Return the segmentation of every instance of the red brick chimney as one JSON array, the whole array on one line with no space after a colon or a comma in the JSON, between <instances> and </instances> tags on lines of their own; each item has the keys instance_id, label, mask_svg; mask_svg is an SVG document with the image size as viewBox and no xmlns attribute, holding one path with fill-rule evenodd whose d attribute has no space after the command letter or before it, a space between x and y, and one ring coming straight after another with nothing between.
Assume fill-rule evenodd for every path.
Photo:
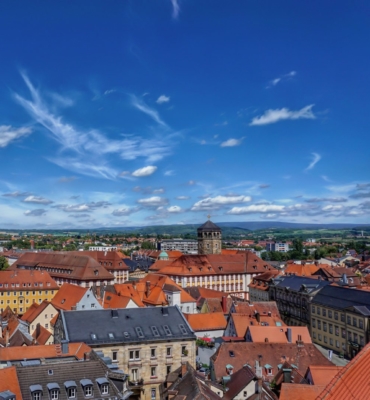
<instances>
[{"instance_id":1,"label":"red brick chimney","mask_svg":"<svg viewBox=\"0 0 370 400\"><path fill-rule=\"evenodd\" d=\"M146 297L149 297L150 295L150 291L151 293L150 288L150 281L146 281L146 294L145 292Z\"/></svg>"},{"instance_id":2,"label":"red brick chimney","mask_svg":"<svg viewBox=\"0 0 370 400\"><path fill-rule=\"evenodd\" d=\"M183 361L181 364L181 376L184 377L184 376L187 372L187 362Z\"/></svg>"}]
</instances>

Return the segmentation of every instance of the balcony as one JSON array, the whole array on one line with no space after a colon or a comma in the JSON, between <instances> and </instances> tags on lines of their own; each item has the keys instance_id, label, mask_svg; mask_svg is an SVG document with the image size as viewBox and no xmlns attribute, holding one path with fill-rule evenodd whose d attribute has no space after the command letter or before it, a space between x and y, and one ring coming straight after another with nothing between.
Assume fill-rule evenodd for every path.
<instances>
[{"instance_id":1,"label":"balcony","mask_svg":"<svg viewBox=\"0 0 370 400\"><path fill-rule=\"evenodd\" d=\"M144 385L144 381L142 378L136 381L128 381L128 386L130 390L139 389L141 389Z\"/></svg>"}]
</instances>

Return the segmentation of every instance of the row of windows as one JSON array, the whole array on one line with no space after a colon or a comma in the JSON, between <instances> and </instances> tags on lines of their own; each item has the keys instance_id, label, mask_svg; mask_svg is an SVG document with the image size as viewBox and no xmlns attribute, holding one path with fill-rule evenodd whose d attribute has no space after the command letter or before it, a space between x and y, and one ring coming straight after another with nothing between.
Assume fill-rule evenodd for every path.
<instances>
[{"instance_id":1,"label":"row of windows","mask_svg":"<svg viewBox=\"0 0 370 400\"><path fill-rule=\"evenodd\" d=\"M328 318L334 318L334 320L338 320L339 316L338 312L332 312L332 310L328 310L328 311L324 308L316 307L312 304L312 314L314 314L321 315L325 317L328 316ZM364 326L364 320L360 318L352 317L349 315L347 315L347 324L356 327L358 326L362 330ZM342 322L345 322L345 314L341 312L340 317Z\"/></svg>"},{"instance_id":2,"label":"row of windows","mask_svg":"<svg viewBox=\"0 0 370 400\"><path fill-rule=\"evenodd\" d=\"M39 287L43 287L43 283L41 282L34 282L33 284L31 283L24 283L23 282L22 287L32 287L30 286ZM0 287L16 287L20 287L22 286L18 283L11 283L10 286L9 285L8 283L0 283ZM51 283L49 282L46 283L47 286L51 286Z\"/></svg>"},{"instance_id":3,"label":"row of windows","mask_svg":"<svg viewBox=\"0 0 370 400\"><path fill-rule=\"evenodd\" d=\"M129 350L129 360L132 361L136 361L141 360L141 350L139 349L135 349L133 350ZM152 359L157 357L157 349L155 348L151 348L150 351L150 358L153 358ZM181 355L185 357L188 353L188 349L187 351L186 345L182 345L181 348ZM166 356L168 357L172 357L173 353L172 347L166 347ZM117 361L118 354L116 350L112 352L112 357L113 361Z\"/></svg>"},{"instance_id":4,"label":"row of windows","mask_svg":"<svg viewBox=\"0 0 370 400\"><path fill-rule=\"evenodd\" d=\"M34 390L36 391L31 392L32 400L43 400L43 398L53 400L57 400L63 397L61 393L60 388L56 389L54 388L48 391L50 396L43 397L43 391L39 390ZM83 394L84 398L93 398L94 392L92 384L86 384L88 385L82 386ZM65 388L66 390L66 394L68 399L77 399L77 386L69 386ZM98 385L101 393L99 394L103 395L109 395L109 385L106 383Z\"/></svg>"},{"instance_id":5,"label":"row of windows","mask_svg":"<svg viewBox=\"0 0 370 400\"><path fill-rule=\"evenodd\" d=\"M28 296L30 295L30 291L26 291L24 295L23 292L24 291L16 292L18 291L14 291L13 294L15 296L21 296L25 295ZM0 292L0 296L5 296L5 293L7 296L11 296L11 292L7 291L9 292ZM45 294L49 294L47 290L41 291L43 290L39 290L38 293L40 296L43 292ZM32 291L32 295L36 295L36 291ZM54 290L51 290L51 294L54 294Z\"/></svg>"}]
</instances>

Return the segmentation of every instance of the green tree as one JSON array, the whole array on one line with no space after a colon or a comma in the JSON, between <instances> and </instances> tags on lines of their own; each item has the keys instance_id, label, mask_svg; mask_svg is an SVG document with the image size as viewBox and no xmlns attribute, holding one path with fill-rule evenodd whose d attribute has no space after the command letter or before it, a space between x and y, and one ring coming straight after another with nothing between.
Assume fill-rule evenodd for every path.
<instances>
[{"instance_id":1,"label":"green tree","mask_svg":"<svg viewBox=\"0 0 370 400\"><path fill-rule=\"evenodd\" d=\"M3 256L0 256L0 270L6 270L9 266L7 258Z\"/></svg>"}]
</instances>

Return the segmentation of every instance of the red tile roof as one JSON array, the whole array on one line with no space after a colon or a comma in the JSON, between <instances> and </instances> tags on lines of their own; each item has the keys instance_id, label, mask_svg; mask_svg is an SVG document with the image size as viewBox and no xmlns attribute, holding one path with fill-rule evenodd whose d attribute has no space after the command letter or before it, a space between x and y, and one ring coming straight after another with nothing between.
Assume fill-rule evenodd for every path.
<instances>
[{"instance_id":1,"label":"red tile roof","mask_svg":"<svg viewBox=\"0 0 370 400\"><path fill-rule=\"evenodd\" d=\"M0 291L15 291L36 290L57 290L60 288L51 276L50 276L48 272L35 270L20 270L18 269L12 270L12 265L8 270L4 271L0 271ZM36 254L35 252L30 254Z\"/></svg>"},{"instance_id":2,"label":"red tile roof","mask_svg":"<svg viewBox=\"0 0 370 400\"><path fill-rule=\"evenodd\" d=\"M325 385L329 384L332 380L343 368L342 366L332 366L314 365L310 365L307 371L306 376L310 375L311 376L312 384L315 385Z\"/></svg>"},{"instance_id":3,"label":"red tile roof","mask_svg":"<svg viewBox=\"0 0 370 400\"><path fill-rule=\"evenodd\" d=\"M50 301L44 300L39 306L37 303L33 303L30 307L21 318L21 320L26 322L30 324L31 323L52 303Z\"/></svg>"},{"instance_id":4,"label":"red tile roof","mask_svg":"<svg viewBox=\"0 0 370 400\"><path fill-rule=\"evenodd\" d=\"M72 307L76 306L76 305L82 298L89 289L79 286L67 283L64 283L60 288L58 292L51 301L52 305L59 310L72 310Z\"/></svg>"},{"instance_id":5,"label":"red tile roof","mask_svg":"<svg viewBox=\"0 0 370 400\"><path fill-rule=\"evenodd\" d=\"M48 330L39 324L37 325L39 325L35 330L32 335L32 337L36 340L39 345L46 345L46 344L52 335Z\"/></svg>"},{"instance_id":6,"label":"red tile roof","mask_svg":"<svg viewBox=\"0 0 370 400\"><path fill-rule=\"evenodd\" d=\"M198 332L200 331L219 330L223 330L226 328L227 322L223 313L223 312L219 313L218 311L213 313L186 314L184 316L193 330Z\"/></svg>"},{"instance_id":7,"label":"red tile roof","mask_svg":"<svg viewBox=\"0 0 370 400\"><path fill-rule=\"evenodd\" d=\"M0 370L0 392L4 391L9 390L16 395L16 399L22 400L22 396L18 379L16 369L16 367L12 366L13 367L9 367L1 369Z\"/></svg>"},{"instance_id":8,"label":"red tile roof","mask_svg":"<svg viewBox=\"0 0 370 400\"><path fill-rule=\"evenodd\" d=\"M257 343L267 342L276 343L289 343L288 336L288 329L291 333L291 343L296 343L298 339L306 343L312 343L311 337L307 327L301 326L282 327L272 326L249 326L247 329L247 335L248 331L251 337L251 341Z\"/></svg>"},{"instance_id":9,"label":"red tile roof","mask_svg":"<svg viewBox=\"0 0 370 400\"><path fill-rule=\"evenodd\" d=\"M350 399L363 400L369 399L369 387L370 381L368 373L370 366L370 342L361 350L355 358L354 358L343 368L339 372L316 398L318 400L346 400Z\"/></svg>"},{"instance_id":10,"label":"red tile roof","mask_svg":"<svg viewBox=\"0 0 370 400\"><path fill-rule=\"evenodd\" d=\"M315 400L322 390L324 386L320 386L312 385L302 384L282 383L279 400Z\"/></svg>"},{"instance_id":11,"label":"red tile roof","mask_svg":"<svg viewBox=\"0 0 370 400\"><path fill-rule=\"evenodd\" d=\"M82 255L88 256L93 258L101 265L109 271L114 270L118 271L123 270L129 270L129 267L121 260L131 258L119 251L77 251L75 252L69 252L69 254Z\"/></svg>"},{"instance_id":12,"label":"red tile roof","mask_svg":"<svg viewBox=\"0 0 370 400\"><path fill-rule=\"evenodd\" d=\"M108 292L106 292L104 296L103 304L103 308L106 309L113 309L126 308L129 303L131 299L130 297L122 296L120 296L116 294Z\"/></svg>"}]
</instances>

